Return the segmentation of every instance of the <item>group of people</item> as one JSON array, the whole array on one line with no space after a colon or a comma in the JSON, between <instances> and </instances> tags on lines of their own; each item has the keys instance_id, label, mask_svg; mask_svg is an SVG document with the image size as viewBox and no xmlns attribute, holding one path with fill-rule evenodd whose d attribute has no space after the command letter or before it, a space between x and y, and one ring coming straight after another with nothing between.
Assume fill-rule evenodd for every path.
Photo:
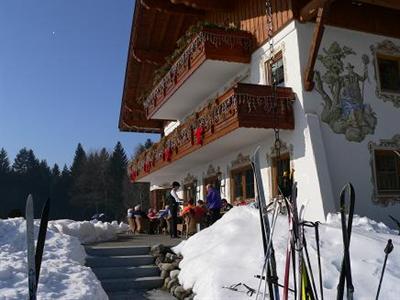
<instances>
[{"instance_id":1,"label":"group of people","mask_svg":"<svg viewBox=\"0 0 400 300\"><path fill-rule=\"evenodd\" d=\"M173 182L171 189L166 198L166 203L165 208L157 212L157 210L150 208L146 214L142 209L140 205L128 209L128 213L127 217L131 233L143 233L145 225L148 222L148 233L153 234L155 233L168 232L172 238L178 238L178 224L185 224L185 228L188 235L194 234L195 232L213 224L226 212L230 210L233 206L225 199L221 199L220 192L211 183L206 186L207 193L206 201L190 199L186 202L179 198L178 193L181 185L177 182ZM183 203L183 209L180 208Z\"/></svg>"},{"instance_id":2,"label":"group of people","mask_svg":"<svg viewBox=\"0 0 400 300\"><path fill-rule=\"evenodd\" d=\"M207 193L205 202L202 200L197 200L197 204L193 199L189 199L180 212L179 211L180 204L184 201L179 198L177 193L180 187L179 182L173 182L171 191L167 198L167 203L170 213L170 230L169 232L172 238L177 238L178 234L177 227L180 222L184 221L188 235L192 234L216 222L221 216L225 212L232 208L232 206L226 199L222 199L219 191L211 183L206 186Z\"/></svg>"}]
</instances>

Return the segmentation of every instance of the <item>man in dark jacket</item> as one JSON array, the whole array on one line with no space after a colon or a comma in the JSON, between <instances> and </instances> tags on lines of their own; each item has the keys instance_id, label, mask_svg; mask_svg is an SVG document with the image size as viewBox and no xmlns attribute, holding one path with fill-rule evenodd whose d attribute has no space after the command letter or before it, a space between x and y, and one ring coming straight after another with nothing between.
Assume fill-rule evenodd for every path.
<instances>
[{"instance_id":1,"label":"man in dark jacket","mask_svg":"<svg viewBox=\"0 0 400 300\"><path fill-rule=\"evenodd\" d=\"M208 184L206 188L207 188L207 207L210 213L210 224L208 225L212 225L215 222L220 218L221 200L220 192L215 188L214 188L212 184Z\"/></svg>"},{"instance_id":2,"label":"man in dark jacket","mask_svg":"<svg viewBox=\"0 0 400 300\"><path fill-rule=\"evenodd\" d=\"M170 223L170 234L172 238L176 238L178 237L177 232L178 212L178 208L180 200L181 201L177 195L177 192L181 185L177 182L173 182L172 184L172 188L170 192L167 196L166 201L169 207L170 212L171 216Z\"/></svg>"}]
</instances>

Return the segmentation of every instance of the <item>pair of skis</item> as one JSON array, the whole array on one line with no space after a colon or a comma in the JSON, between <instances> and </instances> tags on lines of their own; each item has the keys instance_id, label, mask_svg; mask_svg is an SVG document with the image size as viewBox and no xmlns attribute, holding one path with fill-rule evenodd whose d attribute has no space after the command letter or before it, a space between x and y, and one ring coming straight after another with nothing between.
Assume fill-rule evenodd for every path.
<instances>
[{"instance_id":1,"label":"pair of skis","mask_svg":"<svg viewBox=\"0 0 400 300\"><path fill-rule=\"evenodd\" d=\"M35 239L34 234L34 213L33 198L30 194L27 199L26 206L26 213L27 235L27 251L28 273L29 299L32 300L36 299L37 288L39 280L40 271L42 259L46 236L49 217L50 205L50 199L47 200L43 207L40 224L38 238L36 248L34 243Z\"/></svg>"},{"instance_id":2,"label":"pair of skis","mask_svg":"<svg viewBox=\"0 0 400 300\"><path fill-rule=\"evenodd\" d=\"M262 180L259 156L260 147L258 147L255 152L251 160L252 167L255 177L255 181L257 189L257 203L259 211L261 229L264 254L264 261L261 273L259 276L259 283L256 294L256 300L260 298L258 297L262 294L262 299L265 299L266 291L268 286L269 300L279 300L279 290L275 256L272 240L278 212L278 204L275 206L271 226L268 215L267 208ZM262 293L261 293L262 280L265 280L265 284Z\"/></svg>"}]
</instances>

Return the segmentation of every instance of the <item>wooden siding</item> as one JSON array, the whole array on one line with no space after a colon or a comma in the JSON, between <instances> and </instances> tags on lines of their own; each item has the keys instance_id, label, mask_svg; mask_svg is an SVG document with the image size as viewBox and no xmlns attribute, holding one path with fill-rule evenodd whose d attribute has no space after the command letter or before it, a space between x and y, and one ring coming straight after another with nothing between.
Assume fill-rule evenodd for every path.
<instances>
[{"instance_id":1,"label":"wooden siding","mask_svg":"<svg viewBox=\"0 0 400 300\"><path fill-rule=\"evenodd\" d=\"M213 23L228 25L232 24L241 29L250 32L255 36L258 47L266 41L268 33L267 28L266 5L266 0L249 0L245 1L237 0L233 0L234 2L233 9L226 11L211 11L206 14L206 20ZM278 31L293 19L292 0L271 0L272 7L273 23L274 32Z\"/></svg>"}]
</instances>

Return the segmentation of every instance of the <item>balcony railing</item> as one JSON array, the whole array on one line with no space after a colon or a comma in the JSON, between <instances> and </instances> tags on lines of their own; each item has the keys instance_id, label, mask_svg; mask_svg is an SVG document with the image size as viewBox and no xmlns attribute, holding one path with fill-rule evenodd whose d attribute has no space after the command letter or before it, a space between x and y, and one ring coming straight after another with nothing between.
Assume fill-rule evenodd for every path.
<instances>
[{"instance_id":1,"label":"balcony railing","mask_svg":"<svg viewBox=\"0 0 400 300\"><path fill-rule=\"evenodd\" d=\"M217 87L219 87L237 73L239 68L244 64L250 63L250 57L252 50L252 36L250 33L238 30L226 30L219 28L209 28L205 27L198 33L188 45L169 70L153 88L144 101L144 106L147 118L154 118L177 119L177 116L164 111L157 113L161 116L155 115L169 99L174 97L179 99L171 99L180 101L181 106L186 104L181 101L188 101L187 93L183 92L183 95L174 95L181 86L185 84L190 84L189 78L197 70L208 60L213 61L225 62L235 64L234 68L227 63L225 68L216 67L216 70L212 71L206 67L203 71L202 80L207 77L217 76L217 80L212 80L207 84L199 84L199 82L195 82L201 91L197 91L194 96L200 98L196 100L190 92L190 101L197 102L204 100L204 96L208 96ZM219 71L222 74L211 74ZM190 86L189 91L192 91Z\"/></svg>"},{"instance_id":2,"label":"balcony railing","mask_svg":"<svg viewBox=\"0 0 400 300\"><path fill-rule=\"evenodd\" d=\"M131 180L135 181L144 177L150 173L162 168L230 133L239 128L265 128L294 129L294 120L292 104L295 98L291 88L278 87L274 97L270 86L265 86L239 83L228 91L188 118L170 134L164 137L160 141L144 152L135 160L130 162L128 172Z\"/></svg>"}]
</instances>

